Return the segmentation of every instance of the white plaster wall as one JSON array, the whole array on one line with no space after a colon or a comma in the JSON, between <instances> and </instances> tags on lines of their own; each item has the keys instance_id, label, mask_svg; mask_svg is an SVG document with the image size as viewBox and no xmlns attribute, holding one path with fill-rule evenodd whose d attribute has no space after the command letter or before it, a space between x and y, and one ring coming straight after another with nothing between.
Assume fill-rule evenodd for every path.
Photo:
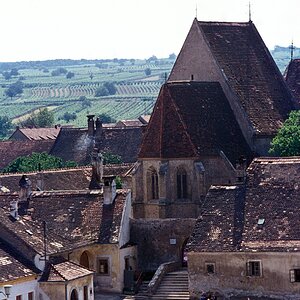
<instances>
[{"instance_id":1,"label":"white plaster wall","mask_svg":"<svg viewBox=\"0 0 300 300\"><path fill-rule=\"evenodd\" d=\"M119 235L119 247L121 247L125 244L130 240L130 226L129 221L132 216L131 197L131 192L132 191L128 190L126 197L124 209L122 214L122 218L121 223Z\"/></svg>"},{"instance_id":2,"label":"white plaster wall","mask_svg":"<svg viewBox=\"0 0 300 300\"><path fill-rule=\"evenodd\" d=\"M10 282L5 283L1 283L0 290L4 292L4 290L3 286L6 285L12 285L11 292L9 299L16 299L16 296L21 295L22 295L22 300L28 300L28 293L30 292L34 292L34 299L38 299L38 289L39 291L37 279L32 278L27 281L22 282L18 283ZM0 295L0 299L6 299L2 293Z\"/></svg>"}]
</instances>

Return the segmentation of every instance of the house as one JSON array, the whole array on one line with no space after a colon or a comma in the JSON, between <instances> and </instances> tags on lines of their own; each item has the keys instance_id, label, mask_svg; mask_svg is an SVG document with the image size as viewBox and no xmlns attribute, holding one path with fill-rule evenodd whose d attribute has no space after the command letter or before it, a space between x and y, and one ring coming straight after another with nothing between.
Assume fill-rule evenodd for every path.
<instances>
[{"instance_id":1,"label":"house","mask_svg":"<svg viewBox=\"0 0 300 300\"><path fill-rule=\"evenodd\" d=\"M122 292L124 285L124 270L130 267L133 273L136 269L136 247L129 243L129 219L131 215L131 191L126 189L117 190L113 180L117 169L113 166L104 169L99 185L103 182L103 190L88 190L94 171L87 168L55 171L50 175L51 171L42 174L44 186L36 191L35 184L40 185L41 172L19 176L19 185L21 189L19 193L5 189L0 193L0 242L13 251L21 258L35 268L35 278L36 292L42 299L94 299L94 290L100 290ZM16 182L16 175L3 175L1 180L9 186L10 182ZM59 183L59 177L63 182Z\"/></svg>"},{"instance_id":2,"label":"house","mask_svg":"<svg viewBox=\"0 0 300 300\"><path fill-rule=\"evenodd\" d=\"M203 22L195 19L188 34L168 79L170 81L187 80L219 82L228 100L244 136L252 151L262 155L268 155L270 142L294 106L291 94L279 70L252 21L246 22Z\"/></svg>"},{"instance_id":3,"label":"house","mask_svg":"<svg viewBox=\"0 0 300 300\"><path fill-rule=\"evenodd\" d=\"M300 59L294 59L292 60L291 60L285 71L284 76L286 83L290 90L294 98L296 103L298 103L298 109L300 105Z\"/></svg>"},{"instance_id":4,"label":"house","mask_svg":"<svg viewBox=\"0 0 300 300\"><path fill-rule=\"evenodd\" d=\"M47 140L26 140L22 141L18 140L9 140L0 142L0 171L9 165L12 161L21 156L28 156L35 152L49 152L52 147L54 143L54 140L51 139Z\"/></svg>"},{"instance_id":5,"label":"house","mask_svg":"<svg viewBox=\"0 0 300 300\"><path fill-rule=\"evenodd\" d=\"M115 125L111 126L110 124L104 124L98 119L94 121L94 115L90 115L88 118L88 128L62 128L50 152L50 154L57 156L66 161L68 160L72 160L76 162L80 165L85 165L90 163L91 159L91 154L95 146L102 153L108 153L119 156L124 163L132 163L136 161L139 147L141 142L143 131L143 126L126 126L116 127Z\"/></svg>"},{"instance_id":6,"label":"house","mask_svg":"<svg viewBox=\"0 0 300 300\"><path fill-rule=\"evenodd\" d=\"M26 141L31 140L36 140L34 141L41 140L55 140L59 133L61 128L60 127L56 125L55 127L37 128L23 128L17 127L13 134L11 135L9 139L12 140Z\"/></svg>"},{"instance_id":7,"label":"house","mask_svg":"<svg viewBox=\"0 0 300 300\"><path fill-rule=\"evenodd\" d=\"M213 293L219 296L218 299L242 296L247 297L267 297L279 299L299 299L300 265L300 253L299 216L298 212L300 200L299 186L300 180L300 157L280 158L268 158L255 158L247 170L247 181L245 186L213 186L209 191L202 206L200 214L190 239L187 245L188 257L189 287L192 296L197 297L203 293Z\"/></svg>"}]
</instances>

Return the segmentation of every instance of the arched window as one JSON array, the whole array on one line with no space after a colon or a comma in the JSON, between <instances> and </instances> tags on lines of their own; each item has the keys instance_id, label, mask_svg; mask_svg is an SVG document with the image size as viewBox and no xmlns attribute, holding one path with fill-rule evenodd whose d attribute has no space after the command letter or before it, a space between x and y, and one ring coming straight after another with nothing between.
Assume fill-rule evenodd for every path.
<instances>
[{"instance_id":1,"label":"arched window","mask_svg":"<svg viewBox=\"0 0 300 300\"><path fill-rule=\"evenodd\" d=\"M89 268L89 259L88 255L86 251L85 251L81 254L80 259L80 265L85 266L83 267Z\"/></svg>"},{"instance_id":2,"label":"arched window","mask_svg":"<svg viewBox=\"0 0 300 300\"><path fill-rule=\"evenodd\" d=\"M186 171L182 168L179 168L177 172L177 198L179 199L183 199L188 197L187 194L187 175Z\"/></svg>"},{"instance_id":3,"label":"arched window","mask_svg":"<svg viewBox=\"0 0 300 300\"><path fill-rule=\"evenodd\" d=\"M73 289L71 293L71 295L70 300L78 300L78 294L76 289Z\"/></svg>"},{"instance_id":4,"label":"arched window","mask_svg":"<svg viewBox=\"0 0 300 300\"><path fill-rule=\"evenodd\" d=\"M148 171L147 174L147 180L148 198L149 200L154 199L158 199L159 197L159 190L158 179L158 175L156 171L152 166Z\"/></svg>"}]
</instances>

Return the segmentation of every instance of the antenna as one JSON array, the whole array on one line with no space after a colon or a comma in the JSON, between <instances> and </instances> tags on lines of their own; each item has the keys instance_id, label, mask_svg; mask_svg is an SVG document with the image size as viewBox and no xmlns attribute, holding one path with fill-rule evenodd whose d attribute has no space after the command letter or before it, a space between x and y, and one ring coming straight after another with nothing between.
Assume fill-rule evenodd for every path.
<instances>
[{"instance_id":1,"label":"antenna","mask_svg":"<svg viewBox=\"0 0 300 300\"><path fill-rule=\"evenodd\" d=\"M294 51L296 48L293 43L293 41L292 39L291 46L290 44L289 48L291 51L291 60L292 62L293 58Z\"/></svg>"},{"instance_id":2,"label":"antenna","mask_svg":"<svg viewBox=\"0 0 300 300\"><path fill-rule=\"evenodd\" d=\"M197 2L196 4L196 10L195 8L196 16L196 20L197 18L197 13L198 11L197 6Z\"/></svg>"},{"instance_id":3,"label":"antenna","mask_svg":"<svg viewBox=\"0 0 300 300\"><path fill-rule=\"evenodd\" d=\"M251 15L251 1L249 1L249 22L253 21L251 19L252 16Z\"/></svg>"}]
</instances>

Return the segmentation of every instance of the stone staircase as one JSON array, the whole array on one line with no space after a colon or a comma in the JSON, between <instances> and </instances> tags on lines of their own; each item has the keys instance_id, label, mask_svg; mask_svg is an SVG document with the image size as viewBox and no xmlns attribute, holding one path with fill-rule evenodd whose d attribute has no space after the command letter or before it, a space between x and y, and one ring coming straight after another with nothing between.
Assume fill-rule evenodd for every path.
<instances>
[{"instance_id":1,"label":"stone staircase","mask_svg":"<svg viewBox=\"0 0 300 300\"><path fill-rule=\"evenodd\" d=\"M161 300L189 300L190 298L188 288L188 274L187 270L178 270L180 271L176 271L168 273L164 276L156 292L150 299Z\"/></svg>"},{"instance_id":2,"label":"stone staircase","mask_svg":"<svg viewBox=\"0 0 300 300\"><path fill-rule=\"evenodd\" d=\"M181 270L168 273L164 276L155 294L153 295L147 295L147 287L150 281L143 281L138 293L139 294L127 296L123 300L144 300L148 299L159 300L189 300L190 298L188 287L188 274L187 270Z\"/></svg>"}]
</instances>

